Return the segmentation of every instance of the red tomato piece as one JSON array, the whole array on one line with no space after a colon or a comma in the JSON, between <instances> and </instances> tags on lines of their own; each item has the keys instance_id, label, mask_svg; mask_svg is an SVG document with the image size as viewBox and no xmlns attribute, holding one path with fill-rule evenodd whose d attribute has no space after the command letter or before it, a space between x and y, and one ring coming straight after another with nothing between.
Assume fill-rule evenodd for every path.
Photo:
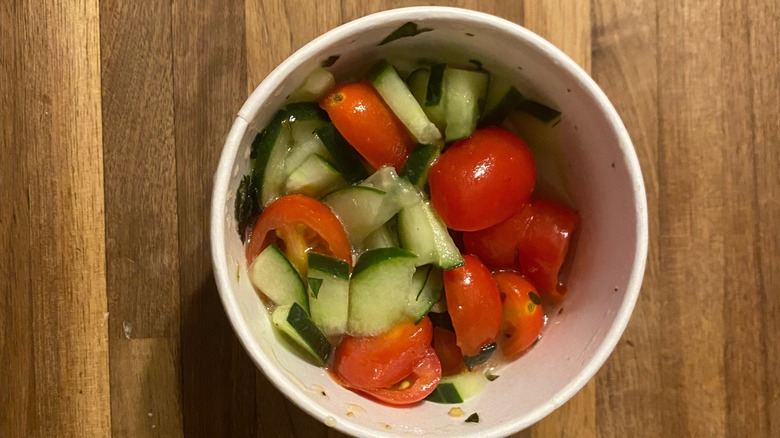
<instances>
[{"instance_id":1,"label":"red tomato piece","mask_svg":"<svg viewBox=\"0 0 780 438\"><path fill-rule=\"evenodd\" d=\"M465 369L463 355L460 348L457 344L457 339L455 333L449 330L439 327L433 327L433 338L432 345L441 364L442 372L443 376L458 374Z\"/></svg>"},{"instance_id":2,"label":"red tomato piece","mask_svg":"<svg viewBox=\"0 0 780 438\"><path fill-rule=\"evenodd\" d=\"M352 266L351 246L344 227L336 215L324 204L312 198L302 195L296 194L282 197L269 204L262 212L255 223L245 250L247 264L251 264L257 255L270 244L275 243L284 251L290 261L305 275L307 264L307 252L312 251L344 260Z\"/></svg>"},{"instance_id":3,"label":"red tomato piece","mask_svg":"<svg viewBox=\"0 0 780 438\"><path fill-rule=\"evenodd\" d=\"M320 101L320 107L326 111L334 125L343 136L373 167L379 168L386 164L394 167L399 172L415 144L403 124L395 115L375 89L369 83L361 82L359 83L345 83L337 85Z\"/></svg>"},{"instance_id":4,"label":"red tomato piece","mask_svg":"<svg viewBox=\"0 0 780 438\"><path fill-rule=\"evenodd\" d=\"M516 272L506 271L493 274L503 299L502 322L502 330L503 336L499 344L504 354L509 357L515 357L533 345L538 338L544 323L544 315L540 297L535 287L525 278Z\"/></svg>"},{"instance_id":5,"label":"red tomato piece","mask_svg":"<svg viewBox=\"0 0 780 438\"><path fill-rule=\"evenodd\" d=\"M457 142L450 146L432 166L429 175L431 202L448 227L456 230L467 231L481 230L502 222L519 211L529 199L535 185L536 169L531 151L523 140L508 130L496 126L477 130L471 137Z\"/></svg>"},{"instance_id":6,"label":"red tomato piece","mask_svg":"<svg viewBox=\"0 0 780 438\"><path fill-rule=\"evenodd\" d=\"M548 294L557 293L559 282L558 275L566 257L572 237L579 225L579 216L574 210L563 204L546 200L534 200L522 211L524 215L528 217L528 224L518 243L518 261L519 271L531 281L542 292Z\"/></svg>"},{"instance_id":7,"label":"red tomato piece","mask_svg":"<svg viewBox=\"0 0 780 438\"><path fill-rule=\"evenodd\" d=\"M359 337L345 336L336 348L333 366L333 371L345 386L362 390L377 389L389 387L397 383L410 374L430 346L432 338L432 326L430 319L426 317L418 324L408 323L402 324L382 335L371 337Z\"/></svg>"},{"instance_id":8,"label":"red tomato piece","mask_svg":"<svg viewBox=\"0 0 780 438\"><path fill-rule=\"evenodd\" d=\"M507 220L488 229L464 233L464 240L466 251L479 257L488 266L493 269L517 269L534 283L543 294L559 296L558 275L565 260L572 237L579 224L579 217L573 209L563 204L547 200L533 199L521 211Z\"/></svg>"},{"instance_id":9,"label":"red tomato piece","mask_svg":"<svg viewBox=\"0 0 780 438\"><path fill-rule=\"evenodd\" d=\"M448 310L454 327L458 345L464 355L474 356L480 353L482 347L494 342L500 330L501 324L501 301L497 285L490 272L481 262L478 258L470 255L464 255L465 264L458 268L444 271L444 284Z\"/></svg>"},{"instance_id":10,"label":"red tomato piece","mask_svg":"<svg viewBox=\"0 0 780 438\"><path fill-rule=\"evenodd\" d=\"M513 269L517 267L518 257L518 243L528 224L528 218L524 209L517 214L498 224L483 230L463 233L463 239L466 252L478 256L490 269Z\"/></svg>"},{"instance_id":11,"label":"red tomato piece","mask_svg":"<svg viewBox=\"0 0 780 438\"><path fill-rule=\"evenodd\" d=\"M366 394L383 402L393 405L407 405L421 401L435 389L441 379L442 371L439 360L433 348L428 347L419 362L414 368L412 372L398 383L391 387L369 390L363 390Z\"/></svg>"}]
</instances>

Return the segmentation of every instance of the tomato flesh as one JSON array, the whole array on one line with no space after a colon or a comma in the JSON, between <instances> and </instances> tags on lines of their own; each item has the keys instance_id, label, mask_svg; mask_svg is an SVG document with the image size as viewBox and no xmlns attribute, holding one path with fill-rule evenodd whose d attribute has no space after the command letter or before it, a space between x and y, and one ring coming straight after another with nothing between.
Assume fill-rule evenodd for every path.
<instances>
[{"instance_id":1,"label":"tomato flesh","mask_svg":"<svg viewBox=\"0 0 780 438\"><path fill-rule=\"evenodd\" d=\"M558 278L559 272L566 258L572 237L579 225L579 216L572 208L554 201L538 199L533 199L518 213L507 220L488 229L464 233L464 243L467 252L477 256L493 269L517 269L535 284L544 295L561 297L561 290Z\"/></svg>"},{"instance_id":2,"label":"tomato flesh","mask_svg":"<svg viewBox=\"0 0 780 438\"><path fill-rule=\"evenodd\" d=\"M465 264L458 268L444 271L444 284L448 310L454 327L458 346L464 355L475 356L481 352L482 347L495 341L501 326L501 301L497 285L490 272L479 259L471 255L464 255Z\"/></svg>"},{"instance_id":3,"label":"tomato flesh","mask_svg":"<svg viewBox=\"0 0 780 438\"><path fill-rule=\"evenodd\" d=\"M371 337L361 337L345 336L336 348L333 366L333 371L346 386L362 390L386 388L397 383L410 374L418 363L420 359L430 346L432 337L432 325L429 318L425 317L418 325L411 323L402 324L382 335Z\"/></svg>"},{"instance_id":4,"label":"tomato flesh","mask_svg":"<svg viewBox=\"0 0 780 438\"><path fill-rule=\"evenodd\" d=\"M565 260L572 237L579 224L579 216L574 210L563 204L546 200L533 200L524 209L522 214L528 217L528 224L518 243L518 270L544 293L553 294L558 292L559 280L559 272Z\"/></svg>"},{"instance_id":5,"label":"tomato flesh","mask_svg":"<svg viewBox=\"0 0 780 438\"><path fill-rule=\"evenodd\" d=\"M302 195L296 194L282 197L274 201L264 209L254 224L245 251L248 266L269 244L283 242L284 252L301 274L305 276L306 260L306 252L311 251L339 258L352 265L351 246L344 227L336 215L324 204L312 198Z\"/></svg>"},{"instance_id":6,"label":"tomato flesh","mask_svg":"<svg viewBox=\"0 0 780 438\"><path fill-rule=\"evenodd\" d=\"M534 285L518 273L509 271L495 273L494 277L504 302L502 312L502 336L499 344L504 354L509 357L516 357L535 343L544 325L544 315L540 297Z\"/></svg>"},{"instance_id":7,"label":"tomato flesh","mask_svg":"<svg viewBox=\"0 0 780 438\"><path fill-rule=\"evenodd\" d=\"M442 369L438 358L433 348L428 347L419 361L410 374L405 377L398 383L390 387L370 390L362 390L367 394L383 402L394 405L406 405L418 402L422 400L430 394L437 387L442 375Z\"/></svg>"},{"instance_id":8,"label":"tomato flesh","mask_svg":"<svg viewBox=\"0 0 780 438\"><path fill-rule=\"evenodd\" d=\"M464 231L473 231L487 228L503 221L519 211L529 199L535 185L536 169L532 154L524 141L508 130L496 127L479 129L472 136L451 145L431 167L429 178L431 202L449 228Z\"/></svg>"},{"instance_id":9,"label":"tomato flesh","mask_svg":"<svg viewBox=\"0 0 780 438\"><path fill-rule=\"evenodd\" d=\"M399 172L414 146L414 142L403 124L395 115L375 89L369 83L362 82L358 83L344 83L336 86L320 101L320 105L328 114L334 125L347 141L376 169L389 164Z\"/></svg>"}]
</instances>

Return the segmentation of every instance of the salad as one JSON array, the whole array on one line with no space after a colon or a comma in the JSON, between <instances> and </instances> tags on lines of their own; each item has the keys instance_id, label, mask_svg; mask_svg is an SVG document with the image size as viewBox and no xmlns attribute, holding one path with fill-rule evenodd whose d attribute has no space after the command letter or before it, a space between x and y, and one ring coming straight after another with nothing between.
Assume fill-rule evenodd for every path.
<instances>
[{"instance_id":1,"label":"salad","mask_svg":"<svg viewBox=\"0 0 780 438\"><path fill-rule=\"evenodd\" d=\"M395 406L427 401L459 404L496 378L489 366L493 359L511 360L522 355L538 341L549 311L563 300L565 289L558 277L580 218L574 209L537 187L537 165L531 147L514 132L525 131L524 137L543 137L554 130L561 113L524 97L513 85L483 70L443 64L421 66L407 75L381 60L364 81L338 83L324 67L316 70L252 142L250 173L242 179L236 195L235 213L245 250L250 281L269 306L275 327L310 361L327 369L338 383L369 398ZM509 118L515 121L515 131L504 128Z\"/></svg>"}]
</instances>

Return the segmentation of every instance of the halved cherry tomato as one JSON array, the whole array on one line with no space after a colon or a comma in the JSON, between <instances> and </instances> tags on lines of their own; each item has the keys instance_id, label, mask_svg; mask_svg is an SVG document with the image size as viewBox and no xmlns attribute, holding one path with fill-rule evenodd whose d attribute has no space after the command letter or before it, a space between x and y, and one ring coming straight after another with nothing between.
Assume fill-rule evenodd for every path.
<instances>
[{"instance_id":1,"label":"halved cherry tomato","mask_svg":"<svg viewBox=\"0 0 780 438\"><path fill-rule=\"evenodd\" d=\"M394 167L399 172L415 144L403 124L395 115L375 89L369 83L361 82L359 83L345 83L337 85L320 101L320 107L326 111L334 125L343 136L373 167L379 168L386 164Z\"/></svg>"},{"instance_id":2,"label":"halved cherry tomato","mask_svg":"<svg viewBox=\"0 0 780 438\"><path fill-rule=\"evenodd\" d=\"M465 369L463 354L457 344L457 339L455 333L449 330L439 327L433 327L433 338L432 345L441 363L442 375L452 375L457 374Z\"/></svg>"},{"instance_id":3,"label":"halved cherry tomato","mask_svg":"<svg viewBox=\"0 0 780 438\"><path fill-rule=\"evenodd\" d=\"M546 200L534 200L525 207L523 213L529 217L527 226L518 243L518 253L519 271L531 281L542 293L555 293L558 289L559 281L558 274L565 260L572 237L579 224L579 216L574 210L563 204Z\"/></svg>"},{"instance_id":4,"label":"halved cherry tomato","mask_svg":"<svg viewBox=\"0 0 780 438\"><path fill-rule=\"evenodd\" d=\"M483 265L479 259L471 255L464 255L465 264L458 268L444 271L444 284L448 310L451 317L457 340L457 344L464 355L474 356L480 353L483 347L495 341L501 326L501 302L498 288L489 270Z\"/></svg>"},{"instance_id":5,"label":"halved cherry tomato","mask_svg":"<svg viewBox=\"0 0 780 438\"><path fill-rule=\"evenodd\" d=\"M505 221L483 230L463 233L463 240L466 252L478 256L490 269L513 269L517 267L518 259L518 243L527 226L529 217L525 214L525 208Z\"/></svg>"},{"instance_id":6,"label":"halved cherry tomato","mask_svg":"<svg viewBox=\"0 0 780 438\"><path fill-rule=\"evenodd\" d=\"M428 347L420 360L411 373L396 384L390 387L370 390L362 390L367 394L383 402L394 405L406 405L421 401L435 389L441 379L442 373L441 365L437 356L433 348Z\"/></svg>"},{"instance_id":7,"label":"halved cherry tomato","mask_svg":"<svg viewBox=\"0 0 780 438\"><path fill-rule=\"evenodd\" d=\"M500 345L504 354L510 358L518 355L534 344L544 324L544 315L541 303L541 299L535 287L525 278L516 272L506 271L493 274L503 299L502 324L502 332L504 336L501 340Z\"/></svg>"},{"instance_id":8,"label":"halved cherry tomato","mask_svg":"<svg viewBox=\"0 0 780 438\"><path fill-rule=\"evenodd\" d=\"M532 154L524 141L508 130L496 126L477 130L471 137L457 142L448 148L432 166L429 175L431 202L448 227L456 230L467 231L481 230L502 222L519 211L529 199L535 185L536 169Z\"/></svg>"},{"instance_id":9,"label":"halved cherry tomato","mask_svg":"<svg viewBox=\"0 0 780 438\"><path fill-rule=\"evenodd\" d=\"M333 371L345 386L362 390L386 388L397 383L410 374L430 346L432 337L432 325L430 319L426 317L419 324L407 323L402 324L382 335L371 337L359 337L345 336L336 348L333 366Z\"/></svg>"},{"instance_id":10,"label":"halved cherry tomato","mask_svg":"<svg viewBox=\"0 0 780 438\"><path fill-rule=\"evenodd\" d=\"M335 214L324 204L312 198L302 195L296 194L282 197L269 204L262 212L255 223L245 250L247 263L251 264L255 257L270 244L274 243L279 246L303 276L307 273L307 252L311 251L345 260L351 266L352 262L350 241L342 224Z\"/></svg>"},{"instance_id":11,"label":"halved cherry tomato","mask_svg":"<svg viewBox=\"0 0 780 438\"><path fill-rule=\"evenodd\" d=\"M575 211L566 205L549 200L533 199L517 214L499 224L484 230L464 233L464 241L467 252L477 256L493 269L517 269L534 283L544 295L558 294L558 274L567 254L571 239L579 224L579 217Z\"/></svg>"}]
</instances>

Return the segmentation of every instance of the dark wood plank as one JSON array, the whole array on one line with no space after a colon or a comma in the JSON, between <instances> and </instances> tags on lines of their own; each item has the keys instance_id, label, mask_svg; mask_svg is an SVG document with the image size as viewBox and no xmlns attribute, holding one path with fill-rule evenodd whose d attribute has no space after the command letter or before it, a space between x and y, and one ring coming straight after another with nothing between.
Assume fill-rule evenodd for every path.
<instances>
[{"instance_id":1,"label":"dark wood plank","mask_svg":"<svg viewBox=\"0 0 780 438\"><path fill-rule=\"evenodd\" d=\"M776 367L780 362L780 271L780 152L777 147L777 141L780 137L780 103L776 97L780 86L780 43L775 36L780 34L780 4L771 0L757 2L749 2L746 9L748 13L747 27L750 69L752 106L751 110L753 142L753 168L755 197L754 204L757 210L755 229L757 240L755 248L758 268L758 287L755 292L759 297L759 311L761 315L761 334L757 352L743 351L744 357L752 354L759 359L766 375L766 385L762 388L757 388L767 436L780 436L780 373ZM747 402L753 401L753 394L743 394ZM753 294L751 290L744 290L745 294Z\"/></svg>"},{"instance_id":2,"label":"dark wood plank","mask_svg":"<svg viewBox=\"0 0 780 438\"><path fill-rule=\"evenodd\" d=\"M0 380L0 436L107 436L110 432L109 381L105 289L105 232L103 218L103 168L101 142L99 35L97 1L68 2L4 3L0 7L0 87L3 158L0 165L0 241L3 249L0 253Z\"/></svg>"},{"instance_id":3,"label":"dark wood plank","mask_svg":"<svg viewBox=\"0 0 780 438\"><path fill-rule=\"evenodd\" d=\"M182 436L180 356L179 265L178 261L177 182L173 125L173 86L171 48L171 3L163 0L142 3L111 0L101 2L101 30L103 141L105 169L107 286L108 301L112 406L112 431L115 436Z\"/></svg>"},{"instance_id":4,"label":"dark wood plank","mask_svg":"<svg viewBox=\"0 0 780 438\"><path fill-rule=\"evenodd\" d=\"M172 11L172 23L174 95L174 127L176 150L180 286L181 296L181 360L184 430L187 436L226 436L239 437L256 435L255 368L237 339L227 319L218 296L211 266L208 233L212 179L224 140L239 108L246 97L246 68L244 3L240 1L196 1L174 0Z\"/></svg>"}]
</instances>

